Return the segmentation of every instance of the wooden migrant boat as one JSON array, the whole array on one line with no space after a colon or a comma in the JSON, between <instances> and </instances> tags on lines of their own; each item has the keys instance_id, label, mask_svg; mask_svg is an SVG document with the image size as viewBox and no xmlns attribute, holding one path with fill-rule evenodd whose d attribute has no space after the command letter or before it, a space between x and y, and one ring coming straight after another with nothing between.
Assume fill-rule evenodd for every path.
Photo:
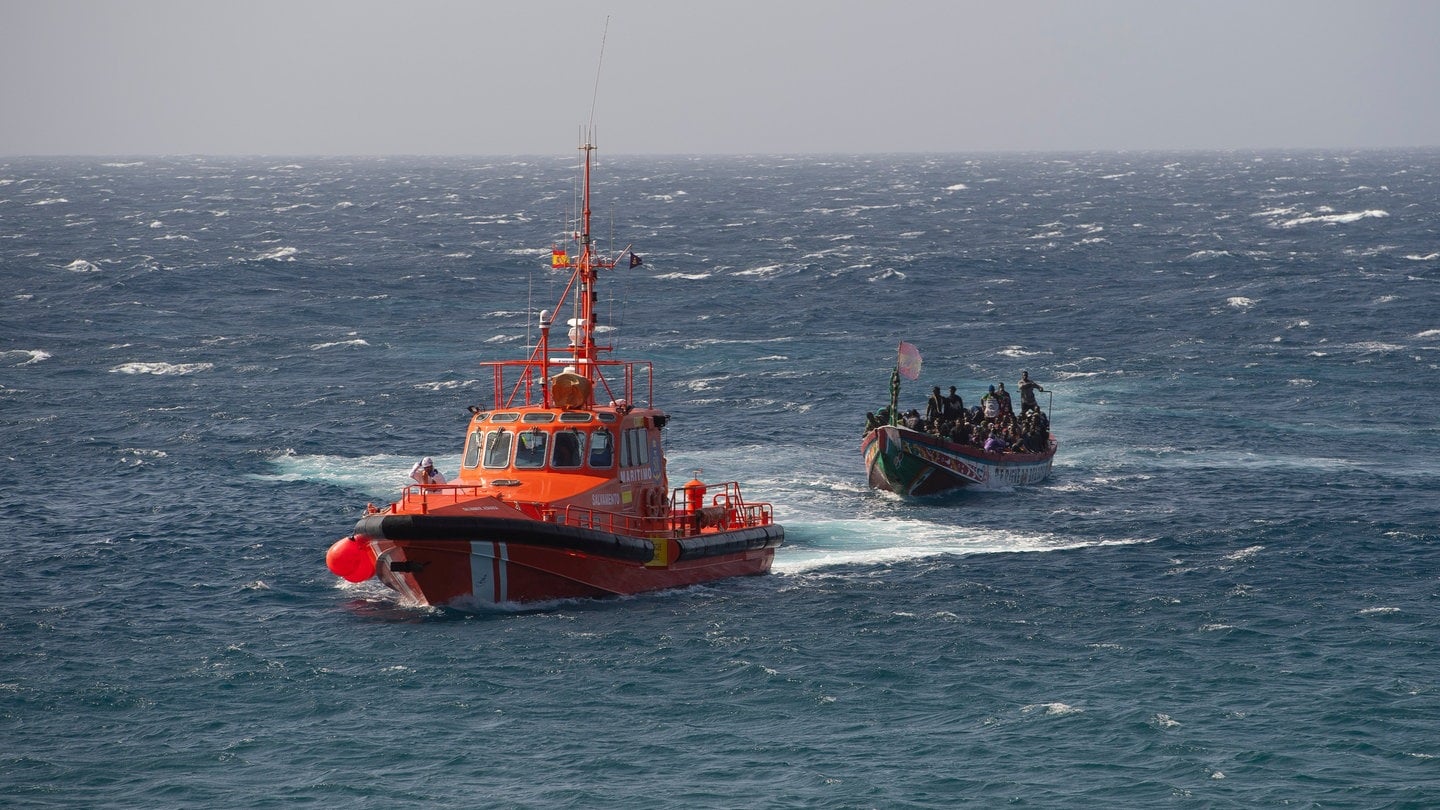
<instances>
[{"instance_id":1,"label":"wooden migrant boat","mask_svg":"<svg viewBox=\"0 0 1440 810\"><path fill-rule=\"evenodd\" d=\"M967 488L1002 489L1041 482L1048 477L1058 446L1058 440L1046 430L1044 437L1045 450L1039 452L989 451L973 444L957 442L900 424L898 410L900 378L917 380L921 364L920 354L913 345L901 342L896 365L891 377L891 401L885 425L868 426L860 444L869 486L910 498L939 495Z\"/></svg>"}]
</instances>

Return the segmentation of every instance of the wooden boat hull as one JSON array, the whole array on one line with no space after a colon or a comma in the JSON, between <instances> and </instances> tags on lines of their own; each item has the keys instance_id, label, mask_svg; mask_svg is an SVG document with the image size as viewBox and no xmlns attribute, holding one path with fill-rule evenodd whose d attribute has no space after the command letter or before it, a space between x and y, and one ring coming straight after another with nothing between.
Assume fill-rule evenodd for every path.
<instances>
[{"instance_id":1,"label":"wooden boat hull","mask_svg":"<svg viewBox=\"0 0 1440 810\"><path fill-rule=\"evenodd\" d=\"M723 578L767 573L784 538L783 527L773 524L675 537L659 531L652 539L526 519L380 514L365 516L356 524L355 539L368 545L374 555L376 574L382 581L418 604L469 609L579 598L618 596L686 586Z\"/></svg>"},{"instance_id":2,"label":"wooden boat hull","mask_svg":"<svg viewBox=\"0 0 1440 810\"><path fill-rule=\"evenodd\" d=\"M1041 482L1049 475L1057 446L1056 440L1051 436L1047 451L1042 453L991 453L977 447L953 443L932 435L897 426L882 426L865 435L861 444L870 486L909 498L938 495L966 488L1001 489Z\"/></svg>"}]
</instances>

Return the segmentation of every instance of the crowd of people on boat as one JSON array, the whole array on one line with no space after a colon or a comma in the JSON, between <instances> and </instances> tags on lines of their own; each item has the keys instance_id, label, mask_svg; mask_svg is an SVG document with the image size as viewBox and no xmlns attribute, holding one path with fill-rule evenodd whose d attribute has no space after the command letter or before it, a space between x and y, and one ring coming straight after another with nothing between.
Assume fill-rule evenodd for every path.
<instances>
[{"instance_id":1,"label":"crowd of people on boat","mask_svg":"<svg viewBox=\"0 0 1440 810\"><path fill-rule=\"evenodd\" d=\"M967 409L955 386L950 386L948 396L936 385L927 401L924 416L917 408L892 414L890 406L866 414L865 434L878 427L893 424L933 435L954 443L969 445L993 452L1045 453L1049 446L1049 418L1036 402L1035 393L1047 390L1031 379L1027 371L1022 373L1018 386L1021 401L1018 414L1003 382L991 385L976 405Z\"/></svg>"}]
</instances>

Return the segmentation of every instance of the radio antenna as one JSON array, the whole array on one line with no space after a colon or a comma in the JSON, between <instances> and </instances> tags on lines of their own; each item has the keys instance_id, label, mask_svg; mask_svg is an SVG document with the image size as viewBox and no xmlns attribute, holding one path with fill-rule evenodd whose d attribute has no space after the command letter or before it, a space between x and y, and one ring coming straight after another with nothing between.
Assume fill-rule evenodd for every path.
<instances>
[{"instance_id":1,"label":"radio antenna","mask_svg":"<svg viewBox=\"0 0 1440 810\"><path fill-rule=\"evenodd\" d=\"M589 127L593 134L594 129L595 111L598 98L598 91L606 39L608 35L608 27L610 19L609 15L607 15L604 28L602 32L602 39L599 58L597 62L597 71L594 89L592 96L592 107L590 112Z\"/></svg>"}]
</instances>

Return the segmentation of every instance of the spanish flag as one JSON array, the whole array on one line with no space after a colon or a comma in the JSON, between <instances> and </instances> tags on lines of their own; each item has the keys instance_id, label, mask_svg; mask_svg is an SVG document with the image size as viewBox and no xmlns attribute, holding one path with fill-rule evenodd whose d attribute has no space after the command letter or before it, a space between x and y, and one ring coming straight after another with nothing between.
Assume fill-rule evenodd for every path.
<instances>
[{"instance_id":1,"label":"spanish flag","mask_svg":"<svg viewBox=\"0 0 1440 810\"><path fill-rule=\"evenodd\" d=\"M552 251L552 268L564 268L569 267L570 263L565 249L555 248Z\"/></svg>"}]
</instances>

